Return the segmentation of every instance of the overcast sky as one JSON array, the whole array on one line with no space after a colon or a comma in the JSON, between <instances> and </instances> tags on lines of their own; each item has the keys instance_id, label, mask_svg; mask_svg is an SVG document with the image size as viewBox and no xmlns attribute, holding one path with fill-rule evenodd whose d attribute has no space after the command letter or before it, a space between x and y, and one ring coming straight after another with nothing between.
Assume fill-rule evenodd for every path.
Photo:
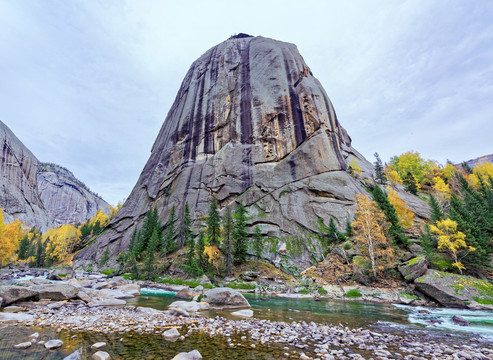
<instances>
[{"instance_id":1,"label":"overcast sky","mask_svg":"<svg viewBox=\"0 0 493 360\"><path fill-rule=\"evenodd\" d=\"M493 115L493 1L472 0L352 1L142 1L0 0L0 118L41 161L58 163L68 168L81 180L113 205L128 196L149 156L151 147L191 63L211 47L240 32L268 37L296 44L309 67L325 88L334 105L340 121L353 139L353 146L371 161L376 150L386 162L391 156L411 150L419 151L423 157L444 162L448 159L457 162L492 153Z\"/></svg>"}]
</instances>

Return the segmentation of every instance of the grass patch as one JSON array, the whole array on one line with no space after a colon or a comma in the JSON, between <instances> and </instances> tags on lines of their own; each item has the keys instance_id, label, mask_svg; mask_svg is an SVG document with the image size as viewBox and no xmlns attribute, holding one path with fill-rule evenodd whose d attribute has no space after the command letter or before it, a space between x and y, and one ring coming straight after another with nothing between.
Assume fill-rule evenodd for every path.
<instances>
[{"instance_id":1,"label":"grass patch","mask_svg":"<svg viewBox=\"0 0 493 360\"><path fill-rule=\"evenodd\" d=\"M133 280L133 275L131 274L124 274L121 276L125 279L129 280Z\"/></svg>"},{"instance_id":2,"label":"grass patch","mask_svg":"<svg viewBox=\"0 0 493 360\"><path fill-rule=\"evenodd\" d=\"M104 270L100 272L105 275L109 275L113 274L116 270L117 269L106 269L108 270Z\"/></svg>"},{"instance_id":3,"label":"grass patch","mask_svg":"<svg viewBox=\"0 0 493 360\"><path fill-rule=\"evenodd\" d=\"M351 289L353 290L349 290L348 292L344 294L344 297L349 298L357 298L362 297L362 295L359 290L360 289Z\"/></svg>"},{"instance_id":4,"label":"grass patch","mask_svg":"<svg viewBox=\"0 0 493 360\"><path fill-rule=\"evenodd\" d=\"M256 288L256 284L254 283L248 283L233 281L234 282L230 282L225 285L226 286L233 289L252 290L253 290Z\"/></svg>"},{"instance_id":5,"label":"grass patch","mask_svg":"<svg viewBox=\"0 0 493 360\"><path fill-rule=\"evenodd\" d=\"M304 288L300 289L298 291L299 294L303 294L307 295L305 294L310 294L310 291L308 289Z\"/></svg>"},{"instance_id":6,"label":"grass patch","mask_svg":"<svg viewBox=\"0 0 493 360\"><path fill-rule=\"evenodd\" d=\"M414 258L410 260L409 260L407 265L413 265L422 259L424 259L424 256L420 256L415 258Z\"/></svg>"},{"instance_id":7,"label":"grass patch","mask_svg":"<svg viewBox=\"0 0 493 360\"><path fill-rule=\"evenodd\" d=\"M401 292L398 294L408 299L413 300L419 300L420 298L412 294Z\"/></svg>"},{"instance_id":8,"label":"grass patch","mask_svg":"<svg viewBox=\"0 0 493 360\"><path fill-rule=\"evenodd\" d=\"M474 300L479 303L485 305L493 305L493 299L487 299L479 297L473 297Z\"/></svg>"},{"instance_id":9,"label":"grass patch","mask_svg":"<svg viewBox=\"0 0 493 360\"><path fill-rule=\"evenodd\" d=\"M63 274L58 274L59 277L63 278L67 276L68 274L69 273L65 273Z\"/></svg>"},{"instance_id":10,"label":"grass patch","mask_svg":"<svg viewBox=\"0 0 493 360\"><path fill-rule=\"evenodd\" d=\"M324 287L319 287L318 289L318 293L323 296L323 295L327 295L328 291L323 288Z\"/></svg>"},{"instance_id":11,"label":"grass patch","mask_svg":"<svg viewBox=\"0 0 493 360\"><path fill-rule=\"evenodd\" d=\"M163 278L159 277L161 278L156 278L154 282L159 283L163 283L175 285L185 285L194 288L200 285L201 285L205 288L211 288L214 286L211 284L201 284L196 280L187 280L180 278L171 278L167 277Z\"/></svg>"}]
</instances>

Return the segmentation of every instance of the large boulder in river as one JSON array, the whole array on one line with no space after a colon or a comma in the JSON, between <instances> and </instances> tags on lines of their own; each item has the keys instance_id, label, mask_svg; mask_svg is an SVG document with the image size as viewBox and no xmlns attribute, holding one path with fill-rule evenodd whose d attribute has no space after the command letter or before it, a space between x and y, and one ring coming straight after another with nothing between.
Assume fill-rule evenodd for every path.
<instances>
[{"instance_id":1,"label":"large boulder in river","mask_svg":"<svg viewBox=\"0 0 493 360\"><path fill-rule=\"evenodd\" d=\"M425 274L428 269L428 262L425 256L421 256L419 257L413 258L408 261L403 265L399 266L398 269L402 276L408 281L412 282L417 278Z\"/></svg>"},{"instance_id":2,"label":"large boulder in river","mask_svg":"<svg viewBox=\"0 0 493 360\"><path fill-rule=\"evenodd\" d=\"M487 281L468 276L455 274L434 270L428 270L425 275L420 277L415 280L415 285L417 289L442 305L448 307L452 307L463 308L467 307L472 308L489 308L488 304L493 303L493 285Z\"/></svg>"},{"instance_id":3,"label":"large boulder in river","mask_svg":"<svg viewBox=\"0 0 493 360\"><path fill-rule=\"evenodd\" d=\"M251 306L242 294L237 290L229 288L214 288L208 290L203 294L202 301L203 301L209 304L211 308L221 309L236 308L250 308Z\"/></svg>"},{"instance_id":4,"label":"large boulder in river","mask_svg":"<svg viewBox=\"0 0 493 360\"><path fill-rule=\"evenodd\" d=\"M18 301L30 300L38 296L38 292L32 289L20 286L0 286L0 298L4 299L0 305L5 306L9 305Z\"/></svg>"}]
</instances>

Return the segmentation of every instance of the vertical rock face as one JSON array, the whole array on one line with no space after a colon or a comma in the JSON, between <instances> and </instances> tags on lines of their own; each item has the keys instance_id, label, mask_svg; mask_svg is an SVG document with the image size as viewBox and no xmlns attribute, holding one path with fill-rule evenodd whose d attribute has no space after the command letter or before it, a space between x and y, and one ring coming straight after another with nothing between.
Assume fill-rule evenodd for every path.
<instances>
[{"instance_id":1,"label":"vertical rock face","mask_svg":"<svg viewBox=\"0 0 493 360\"><path fill-rule=\"evenodd\" d=\"M4 123L0 121L0 142L2 146L2 152L0 160L0 206L4 211L6 223L12 221L16 218L30 226L34 226L44 231L51 227L70 223L85 222L96 214L96 210L102 210L108 213L108 204L102 199L95 195L68 170L53 164L40 163L36 157L29 151Z\"/></svg>"},{"instance_id":2,"label":"vertical rock face","mask_svg":"<svg viewBox=\"0 0 493 360\"><path fill-rule=\"evenodd\" d=\"M195 217L194 226L202 225L200 217L207 214L211 196L216 196L221 209L239 202L245 204L252 219L251 224L259 224L264 234L274 237L301 236L319 231L318 218L336 217L342 227L354 210L354 194L364 191L358 181L347 173L348 164L355 157L367 176L373 167L351 147L351 139L339 123L333 107L325 91L303 60L295 45L261 37L233 37L209 50L191 65L152 148L151 155L132 192L105 234L90 248L84 249L78 256L79 261L90 260L100 256L102 247L108 246L114 255L126 249L134 226L140 226L146 211L156 205L162 221L166 223L172 204L176 205L179 213L187 201Z\"/></svg>"},{"instance_id":3,"label":"vertical rock face","mask_svg":"<svg viewBox=\"0 0 493 360\"><path fill-rule=\"evenodd\" d=\"M109 215L109 207L108 203L92 192L82 183L68 170L58 165L46 163L40 163L37 175L37 181L40 197L50 218L53 222L55 226L72 223L82 223L95 216L97 211L101 210Z\"/></svg>"},{"instance_id":4,"label":"vertical rock face","mask_svg":"<svg viewBox=\"0 0 493 360\"><path fill-rule=\"evenodd\" d=\"M48 229L52 224L46 212L38 192L36 176L39 163L37 159L22 143L3 122L0 121L0 142L2 146L2 152L0 160L0 206L4 212L6 222L10 222L17 218L30 226L35 226L42 230Z\"/></svg>"}]
</instances>

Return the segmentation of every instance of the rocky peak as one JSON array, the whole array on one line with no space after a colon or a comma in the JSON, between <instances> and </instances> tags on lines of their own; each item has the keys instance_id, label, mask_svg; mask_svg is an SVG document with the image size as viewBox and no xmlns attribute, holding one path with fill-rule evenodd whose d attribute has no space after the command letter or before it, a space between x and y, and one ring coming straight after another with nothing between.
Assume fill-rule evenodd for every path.
<instances>
[{"instance_id":1,"label":"rocky peak","mask_svg":"<svg viewBox=\"0 0 493 360\"><path fill-rule=\"evenodd\" d=\"M161 221L166 222L172 205L177 205L178 215L187 201L195 217L193 225L197 228L203 225L199 217L206 215L211 197L216 196L221 209L239 202L246 206L254 224L260 226L264 235L280 239L313 235L319 231L318 219L334 217L342 228L354 211L354 195L365 191L359 180L350 175L346 169L353 158L369 178L373 167L351 146L351 139L339 123L334 108L321 84L314 76L294 45L262 37L234 36L209 50L191 65L152 148L150 157L125 204L110 224L110 229L90 248L84 249L78 256L79 261L92 261L102 253L101 248L108 246L114 255L126 250L134 226L140 227L145 214L151 207L157 207ZM309 261L310 244L302 244Z\"/></svg>"}]
</instances>

